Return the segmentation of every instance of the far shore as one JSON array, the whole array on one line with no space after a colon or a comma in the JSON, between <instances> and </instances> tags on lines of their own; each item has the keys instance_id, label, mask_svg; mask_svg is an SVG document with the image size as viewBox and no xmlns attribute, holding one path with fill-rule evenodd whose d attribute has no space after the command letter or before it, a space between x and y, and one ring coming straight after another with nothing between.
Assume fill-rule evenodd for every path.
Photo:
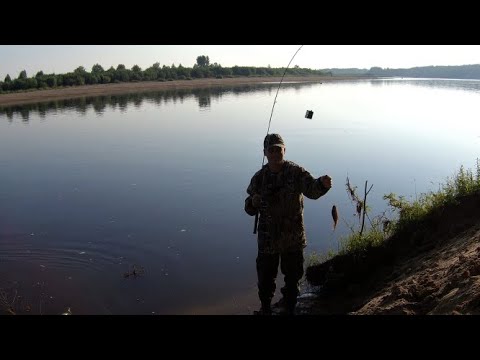
<instances>
[{"instance_id":1,"label":"far shore","mask_svg":"<svg viewBox=\"0 0 480 360\"><path fill-rule=\"evenodd\" d=\"M223 86L242 85L266 82L279 82L282 77L242 77L240 78L225 78L221 79L211 78L187 80L166 81L164 82L155 81L128 83L122 83L91 85L79 86L45 90L36 90L16 93L0 94L0 106L5 106L18 105L56 100L82 97L89 96L97 96L161 90L166 89L186 89ZM359 79L366 79L363 77L323 77L313 76L311 77L285 77L282 82L290 82L294 81L303 82L326 82Z\"/></svg>"}]
</instances>

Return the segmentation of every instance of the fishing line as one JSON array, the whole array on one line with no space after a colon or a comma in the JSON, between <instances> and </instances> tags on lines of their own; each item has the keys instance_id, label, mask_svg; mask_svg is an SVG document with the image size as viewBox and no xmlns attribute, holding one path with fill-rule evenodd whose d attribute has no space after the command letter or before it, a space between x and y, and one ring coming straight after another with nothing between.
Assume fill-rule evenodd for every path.
<instances>
[{"instance_id":1,"label":"fishing line","mask_svg":"<svg viewBox=\"0 0 480 360\"><path fill-rule=\"evenodd\" d=\"M272 108L270 117L269 121L266 135L268 135L270 127L276 101L279 91L286 73L291 63L296 55L304 45L301 45L297 50L291 59L286 68L279 84L274 101ZM263 165L263 160L262 162L262 167Z\"/></svg>"},{"instance_id":2,"label":"fishing line","mask_svg":"<svg viewBox=\"0 0 480 360\"><path fill-rule=\"evenodd\" d=\"M283 74L276 93L272 107L267 130L266 137L269 133L270 127L273 114L276 103L277 97L284 78L289 67L296 55L304 45L301 45L292 57L285 70ZM257 211L256 215L255 216L254 229L253 233L256 234L257 229L259 212ZM261 168L263 168L265 159L265 154L263 154Z\"/></svg>"}]
</instances>

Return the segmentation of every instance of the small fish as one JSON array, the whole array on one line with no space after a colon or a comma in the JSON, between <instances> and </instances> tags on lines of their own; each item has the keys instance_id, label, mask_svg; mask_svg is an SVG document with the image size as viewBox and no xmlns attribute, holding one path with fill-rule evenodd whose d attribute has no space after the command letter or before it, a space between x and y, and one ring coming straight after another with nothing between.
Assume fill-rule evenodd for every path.
<instances>
[{"instance_id":1,"label":"small fish","mask_svg":"<svg viewBox=\"0 0 480 360\"><path fill-rule=\"evenodd\" d=\"M338 214L337 209L335 205L333 205L331 212L333 220L333 229L334 231L338 222Z\"/></svg>"}]
</instances>

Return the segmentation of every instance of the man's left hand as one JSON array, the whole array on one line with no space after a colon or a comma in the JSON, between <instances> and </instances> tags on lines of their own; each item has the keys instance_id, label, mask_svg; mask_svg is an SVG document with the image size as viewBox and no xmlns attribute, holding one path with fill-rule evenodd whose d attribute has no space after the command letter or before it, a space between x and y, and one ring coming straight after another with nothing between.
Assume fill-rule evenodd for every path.
<instances>
[{"instance_id":1,"label":"man's left hand","mask_svg":"<svg viewBox=\"0 0 480 360\"><path fill-rule=\"evenodd\" d=\"M319 180L324 188L329 189L332 187L332 180L330 176L326 175L319 177Z\"/></svg>"}]
</instances>

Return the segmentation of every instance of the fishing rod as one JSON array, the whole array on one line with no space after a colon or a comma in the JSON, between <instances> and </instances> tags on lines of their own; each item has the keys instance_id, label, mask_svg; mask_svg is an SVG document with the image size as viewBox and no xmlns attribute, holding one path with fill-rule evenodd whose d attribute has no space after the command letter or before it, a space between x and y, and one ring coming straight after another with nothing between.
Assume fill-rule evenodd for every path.
<instances>
[{"instance_id":1,"label":"fishing rod","mask_svg":"<svg viewBox=\"0 0 480 360\"><path fill-rule=\"evenodd\" d=\"M284 78L289 67L291 63L297 54L304 45L301 45L297 50L286 67L280 82L274 99L268 125L266 136L269 134L270 127L273 114L276 102L277 97ZM253 234L256 234L257 230L258 223L259 211L257 211L255 215L254 227ZM261 169L264 166L265 154L264 155L263 153Z\"/></svg>"}]
</instances>

